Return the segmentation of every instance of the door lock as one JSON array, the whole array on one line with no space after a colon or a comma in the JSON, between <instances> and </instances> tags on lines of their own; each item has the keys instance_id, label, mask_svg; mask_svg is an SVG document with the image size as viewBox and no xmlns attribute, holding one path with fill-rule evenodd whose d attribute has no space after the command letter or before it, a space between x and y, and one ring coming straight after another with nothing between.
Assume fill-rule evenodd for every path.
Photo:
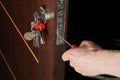
<instances>
[{"instance_id":1,"label":"door lock","mask_svg":"<svg viewBox=\"0 0 120 80\"><path fill-rule=\"evenodd\" d=\"M35 19L41 19L41 22L45 23L43 24L47 23L50 18L53 17L53 14L47 12L49 11L47 10L46 6L41 6L36 12L35 11L33 15Z\"/></svg>"},{"instance_id":2,"label":"door lock","mask_svg":"<svg viewBox=\"0 0 120 80\"><path fill-rule=\"evenodd\" d=\"M46 7L45 6L41 6L38 10L33 13L34 20L31 22L31 32L27 32L24 34L24 38L28 41L33 40L33 45L34 47L38 47L39 49L39 44L42 43L40 44L45 44L45 41L42 35L43 30L46 28L46 25L45 25L48 21L51 17L52 18L53 15L49 13L48 12Z\"/></svg>"}]
</instances>

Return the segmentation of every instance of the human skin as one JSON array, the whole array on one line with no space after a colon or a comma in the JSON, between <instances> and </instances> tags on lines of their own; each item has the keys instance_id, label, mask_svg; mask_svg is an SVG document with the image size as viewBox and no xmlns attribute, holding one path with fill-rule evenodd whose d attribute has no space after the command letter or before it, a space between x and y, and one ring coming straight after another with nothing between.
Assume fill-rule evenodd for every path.
<instances>
[{"instance_id":1,"label":"human skin","mask_svg":"<svg viewBox=\"0 0 120 80\"><path fill-rule=\"evenodd\" d=\"M85 41L82 41L79 47L72 49L70 49L64 52L62 56L62 58L64 61L68 61L70 62L70 66L72 66L75 70L77 72L85 76L96 76L102 74L106 74L115 76L120 77L120 50L111 50L103 49L98 45L91 41L83 40Z\"/></svg>"}]
</instances>

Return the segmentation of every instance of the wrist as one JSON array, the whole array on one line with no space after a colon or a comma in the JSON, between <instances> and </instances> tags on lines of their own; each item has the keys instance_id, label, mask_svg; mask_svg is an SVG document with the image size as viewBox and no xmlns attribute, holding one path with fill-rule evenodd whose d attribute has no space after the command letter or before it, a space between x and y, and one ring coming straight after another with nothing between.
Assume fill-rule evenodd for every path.
<instances>
[{"instance_id":1,"label":"wrist","mask_svg":"<svg viewBox=\"0 0 120 80\"><path fill-rule=\"evenodd\" d=\"M120 65L120 51L114 50L101 50L99 53L100 55L98 59L98 60L100 64L99 66L101 67L97 67L100 69L98 69L100 74L104 74L116 76L120 76L120 69L119 71Z\"/></svg>"}]
</instances>

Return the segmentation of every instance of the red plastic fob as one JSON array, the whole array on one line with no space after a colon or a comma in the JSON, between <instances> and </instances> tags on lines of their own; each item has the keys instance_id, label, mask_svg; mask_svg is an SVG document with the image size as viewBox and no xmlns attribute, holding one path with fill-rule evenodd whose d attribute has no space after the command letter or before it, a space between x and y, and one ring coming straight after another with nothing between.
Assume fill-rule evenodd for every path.
<instances>
[{"instance_id":1,"label":"red plastic fob","mask_svg":"<svg viewBox=\"0 0 120 80\"><path fill-rule=\"evenodd\" d=\"M71 48L77 48L79 46L75 45L71 45Z\"/></svg>"},{"instance_id":2,"label":"red plastic fob","mask_svg":"<svg viewBox=\"0 0 120 80\"><path fill-rule=\"evenodd\" d=\"M38 25L34 27L36 31L37 30L44 30L46 28L45 24L41 23L38 24Z\"/></svg>"}]
</instances>

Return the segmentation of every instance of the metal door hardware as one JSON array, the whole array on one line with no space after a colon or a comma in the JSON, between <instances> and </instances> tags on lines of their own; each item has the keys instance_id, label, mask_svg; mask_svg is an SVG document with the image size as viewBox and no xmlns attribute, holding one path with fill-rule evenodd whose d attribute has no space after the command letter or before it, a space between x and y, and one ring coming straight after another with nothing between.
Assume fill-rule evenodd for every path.
<instances>
[{"instance_id":1,"label":"metal door hardware","mask_svg":"<svg viewBox=\"0 0 120 80\"><path fill-rule=\"evenodd\" d=\"M66 4L66 0L57 0L57 34L56 45L63 44L65 42L59 38L60 35L63 39L64 38L65 32L65 16L66 12L65 11L66 7L65 9ZM58 37L58 35L59 35L59 36Z\"/></svg>"},{"instance_id":2,"label":"metal door hardware","mask_svg":"<svg viewBox=\"0 0 120 80\"><path fill-rule=\"evenodd\" d=\"M34 12L33 16L37 19L40 19L43 23L47 23L49 19L51 19L53 16L53 14L48 12L48 11L46 7L47 6L42 5L44 6L41 6L38 10Z\"/></svg>"},{"instance_id":3,"label":"metal door hardware","mask_svg":"<svg viewBox=\"0 0 120 80\"><path fill-rule=\"evenodd\" d=\"M38 47L38 49L40 44L45 44L44 37L43 39L42 33L45 28L46 28L45 24L47 23L49 19L53 17L53 14L52 13L48 13L47 8L45 6L41 6L38 10L33 13L34 20L31 22L31 32L27 32L24 34L24 38L28 41L33 40L33 45L34 47Z\"/></svg>"}]
</instances>

